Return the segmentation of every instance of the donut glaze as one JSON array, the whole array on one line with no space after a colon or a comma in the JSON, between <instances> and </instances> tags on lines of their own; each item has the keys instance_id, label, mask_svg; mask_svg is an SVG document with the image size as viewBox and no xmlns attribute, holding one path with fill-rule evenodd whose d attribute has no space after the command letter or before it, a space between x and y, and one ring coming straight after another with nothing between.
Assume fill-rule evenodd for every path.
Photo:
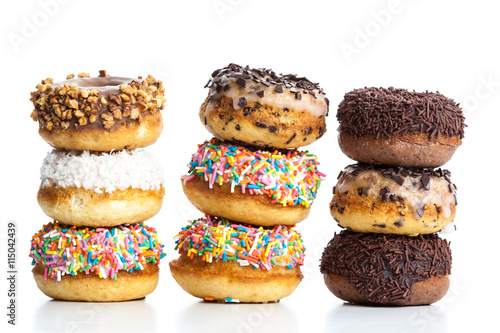
<instances>
[{"instance_id":1,"label":"donut glaze","mask_svg":"<svg viewBox=\"0 0 500 333\"><path fill-rule=\"evenodd\" d=\"M319 85L310 81L306 78L290 74L286 75L278 74L269 69L252 69L231 64L226 67L215 71L207 84L209 88L209 95L201 107L199 113L200 119L208 130L220 139L263 147L286 148L295 148L307 145L320 138L326 131L325 117L328 113L328 101Z\"/></svg>"}]
</instances>

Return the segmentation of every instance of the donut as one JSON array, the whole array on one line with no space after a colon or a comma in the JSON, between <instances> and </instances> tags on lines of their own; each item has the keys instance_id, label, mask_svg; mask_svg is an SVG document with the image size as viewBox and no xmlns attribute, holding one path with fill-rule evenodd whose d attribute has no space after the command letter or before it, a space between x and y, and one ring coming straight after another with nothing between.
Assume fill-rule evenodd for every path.
<instances>
[{"instance_id":1,"label":"donut","mask_svg":"<svg viewBox=\"0 0 500 333\"><path fill-rule=\"evenodd\" d=\"M34 106L31 118L39 123L39 135L53 147L76 150L85 150L106 151L141 148L153 144L160 135L163 127L162 118L160 111L164 108L165 97L163 84L152 77L134 79L123 77L108 76L105 71L100 71L100 76L92 77L86 73L80 73L77 78L72 74L68 76L66 80L56 83L50 78L42 81L37 87L37 91L31 93L31 100Z\"/></svg>"},{"instance_id":2,"label":"donut","mask_svg":"<svg viewBox=\"0 0 500 333\"><path fill-rule=\"evenodd\" d=\"M110 228L95 228L71 226L55 222L44 225L42 229L32 237L30 254L34 267L32 271L38 287L46 296L59 300L76 301L109 302L130 300L144 297L154 291L158 282L160 259L164 257L163 246L157 239L156 230L141 223Z\"/></svg>"},{"instance_id":3,"label":"donut","mask_svg":"<svg viewBox=\"0 0 500 333\"><path fill-rule=\"evenodd\" d=\"M451 173L447 170L427 168L406 168L400 167L378 166L371 164L358 163L346 167L339 175L330 206L331 214L340 226L353 231L367 233L380 233L410 235L427 234L439 231L454 220L456 212L456 187L450 180Z\"/></svg>"},{"instance_id":4,"label":"donut","mask_svg":"<svg viewBox=\"0 0 500 333\"><path fill-rule=\"evenodd\" d=\"M185 291L194 296L208 301L225 302L262 303L277 301L291 294L299 284L303 276L299 268L304 262L304 249L302 242L301 235L292 229L285 226L276 226L268 228L246 225L236 224L224 218L207 216L194 221L183 228L176 237L176 248L181 256L169 263L172 275L177 282Z\"/></svg>"},{"instance_id":5,"label":"donut","mask_svg":"<svg viewBox=\"0 0 500 333\"><path fill-rule=\"evenodd\" d=\"M285 151L276 150L270 151L238 146L230 143L225 143L215 137L200 145L197 151L190 160L188 175L181 177L184 193L193 205L205 214L216 216L223 216L231 220L240 222L266 226L279 225L293 225L303 220L308 216L311 205L315 199L320 185L325 175L318 170L319 163L316 156L306 151L289 150Z\"/></svg>"},{"instance_id":6,"label":"donut","mask_svg":"<svg viewBox=\"0 0 500 333\"><path fill-rule=\"evenodd\" d=\"M451 251L448 242L433 234L410 237L402 235L385 235L369 233L359 233L343 230L330 241L324 251L321 260L320 269L329 290L336 296L345 301L349 302L372 305L399 306L432 304L442 298L448 290L451 267Z\"/></svg>"},{"instance_id":7,"label":"donut","mask_svg":"<svg viewBox=\"0 0 500 333\"><path fill-rule=\"evenodd\" d=\"M126 223L130 224L144 221L154 216L160 210L165 191L163 185L163 173L161 167L152 154L142 149L111 152L69 151L55 149L48 153L41 168L41 182L37 197L39 205L48 216L63 223L79 226L98 227L109 227Z\"/></svg>"},{"instance_id":8,"label":"donut","mask_svg":"<svg viewBox=\"0 0 500 333\"><path fill-rule=\"evenodd\" d=\"M206 86L210 93L200 108L199 115L200 119L208 130L219 139L236 142L246 145L279 148L296 148L310 144L320 138L326 131L325 117L328 113L328 101L323 91L317 83L313 83L306 78L290 74L285 75L276 73L270 69L252 69L234 64L214 71Z\"/></svg>"},{"instance_id":9,"label":"donut","mask_svg":"<svg viewBox=\"0 0 500 333\"><path fill-rule=\"evenodd\" d=\"M462 110L456 102L437 92L416 93L403 89L372 88L354 89L346 94L338 107L337 118L340 124L339 129L339 144L342 151L349 157L359 162L408 167L438 167L444 164L449 160L460 145L464 136L464 118Z\"/></svg>"}]
</instances>

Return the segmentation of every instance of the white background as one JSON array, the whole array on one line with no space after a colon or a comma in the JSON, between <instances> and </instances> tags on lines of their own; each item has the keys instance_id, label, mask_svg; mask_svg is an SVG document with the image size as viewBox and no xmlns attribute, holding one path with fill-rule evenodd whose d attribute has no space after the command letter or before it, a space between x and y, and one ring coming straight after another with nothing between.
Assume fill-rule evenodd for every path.
<instances>
[{"instance_id":1,"label":"white background","mask_svg":"<svg viewBox=\"0 0 500 333\"><path fill-rule=\"evenodd\" d=\"M493 1L372 0L368 1L261 1L239 0L173 1L30 1L10 1L0 12L1 42L0 133L3 153L1 159L0 319L2 332L27 331L79 332L90 331L156 331L191 332L198 330L225 332L315 331L384 332L456 332L460 329L497 330L498 300L498 250L496 244L500 221L494 211L497 206L498 178L496 174L500 94L499 41L500 21ZM173 237L188 219L201 216L184 197L179 179L197 145L210 137L198 119L198 109L208 92L203 87L213 70L231 62L256 67L270 67L278 72L304 75L323 86L332 105L326 135L307 149L319 156L322 171L328 174L308 219L296 226L304 237L308 256L303 270L305 279L294 293L277 304L245 305L204 303L184 292L170 276L168 261L176 258ZM50 147L37 134L38 125L30 120L29 94L41 80L50 77L61 81L68 73L88 72L95 76L104 68L112 75L137 77L152 74L165 82L167 103L164 112L164 131L157 143L149 148L160 160L166 171L166 193L163 210L147 223L156 228L168 254L161 264L160 282L156 291L143 300L116 304L71 303L51 301L37 289L31 274L29 251L31 236L50 220L37 205L36 198L39 182L39 168ZM451 287L445 299L430 306L401 308L377 308L348 305L331 294L324 285L318 266L324 246L339 228L329 214L328 205L338 172L352 162L340 152L337 142L336 108L346 91L365 86L397 87L420 91L438 91L460 102L466 114L468 126L463 144L446 167L452 171L452 179L458 187L457 231L443 236L452 241L453 261ZM7 326L6 223L14 219L18 226L17 327Z\"/></svg>"}]
</instances>

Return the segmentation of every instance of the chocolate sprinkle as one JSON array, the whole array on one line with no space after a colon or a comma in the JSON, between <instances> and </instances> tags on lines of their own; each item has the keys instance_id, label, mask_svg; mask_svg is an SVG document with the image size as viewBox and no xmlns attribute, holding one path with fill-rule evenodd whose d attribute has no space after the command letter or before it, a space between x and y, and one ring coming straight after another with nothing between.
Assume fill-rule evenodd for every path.
<instances>
[{"instance_id":1,"label":"chocolate sprinkle","mask_svg":"<svg viewBox=\"0 0 500 333\"><path fill-rule=\"evenodd\" d=\"M246 87L246 81L244 79L240 78L238 78L235 82L241 86L244 87Z\"/></svg>"},{"instance_id":2,"label":"chocolate sprinkle","mask_svg":"<svg viewBox=\"0 0 500 333\"><path fill-rule=\"evenodd\" d=\"M226 67L216 70L212 73L212 77L205 86L209 88L215 85L216 91L218 85L222 84L221 78L225 75L236 78L236 83L246 88L246 82L251 81L268 87L272 84L275 85L275 91L278 93L284 93L283 87L290 88L296 88L302 90L292 92L296 98L300 100L302 98L301 91L304 95L308 93L316 98L317 94L326 95L318 83L313 83L305 77L299 77L294 74L278 74L270 69L260 68L256 69L252 69L247 66L243 67L233 63L231 63ZM257 95L262 98L263 96L263 90L262 93L262 97L257 91ZM328 101L325 99L328 107Z\"/></svg>"},{"instance_id":3,"label":"chocolate sprinkle","mask_svg":"<svg viewBox=\"0 0 500 333\"><path fill-rule=\"evenodd\" d=\"M354 284L357 291L361 294L367 296L370 302L385 304L400 300L411 300L413 284L435 276L441 276L450 274L452 257L449 242L440 238L435 234L421 235L416 237L388 234L355 233L344 229L332 239L324 250L320 265L321 274L337 274L347 277L350 283Z\"/></svg>"},{"instance_id":4,"label":"chocolate sprinkle","mask_svg":"<svg viewBox=\"0 0 500 333\"><path fill-rule=\"evenodd\" d=\"M381 165L376 165L368 163L355 163L357 164L348 165L344 170L340 172L336 179L343 177L357 177L362 172L371 170L379 172L385 177L393 180L401 186L403 185L404 181L403 177L408 177L416 178L421 177L420 183L422 189L429 190L430 188L430 180L432 176L446 180L449 184L449 189L453 189L457 187L450 181L451 173L448 169L435 168L416 168L400 167Z\"/></svg>"},{"instance_id":5,"label":"chocolate sprinkle","mask_svg":"<svg viewBox=\"0 0 500 333\"><path fill-rule=\"evenodd\" d=\"M337 117L340 123L339 132L345 131L357 137L364 135L373 135L377 138L381 137L388 138L395 135L403 135L407 133L427 133L430 139L443 135L449 137L455 136L464 137L465 120L461 107L453 100L444 96L438 92L427 92L423 93L411 92L405 89L385 88L371 88L356 89L344 95L344 100L339 104Z\"/></svg>"},{"instance_id":6,"label":"chocolate sprinkle","mask_svg":"<svg viewBox=\"0 0 500 333\"><path fill-rule=\"evenodd\" d=\"M457 205L456 192L455 194L456 186L450 181L451 173L448 169L418 168L395 167L365 163L355 163L357 164L348 165L345 169L341 171L337 177L338 181L340 178L357 177L362 172L372 170L380 173L385 177L394 180L398 185L403 186L404 182L404 177L410 177L418 181L414 182L414 184L420 184L420 189L426 190L430 190L430 184L431 176L445 180L448 184L449 192L454 196L455 206ZM389 200L393 201L397 201L398 199L396 195L390 193L388 187L384 187L380 191L381 200L385 202ZM421 218L423 215L423 210L421 215L418 211Z\"/></svg>"},{"instance_id":7,"label":"chocolate sprinkle","mask_svg":"<svg viewBox=\"0 0 500 333\"><path fill-rule=\"evenodd\" d=\"M244 97L240 97L239 99L238 106L242 108L244 108L247 104L247 99Z\"/></svg>"}]
</instances>

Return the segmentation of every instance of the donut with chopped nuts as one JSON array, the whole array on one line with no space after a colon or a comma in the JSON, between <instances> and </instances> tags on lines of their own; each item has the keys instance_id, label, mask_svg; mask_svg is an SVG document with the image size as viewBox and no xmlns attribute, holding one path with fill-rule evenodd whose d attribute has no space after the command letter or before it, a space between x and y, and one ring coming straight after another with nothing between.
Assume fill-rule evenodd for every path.
<instances>
[{"instance_id":1,"label":"donut with chopped nuts","mask_svg":"<svg viewBox=\"0 0 500 333\"><path fill-rule=\"evenodd\" d=\"M325 118L328 113L328 100L319 85L310 81L306 78L290 74L286 75L278 74L269 69L252 69L234 64L214 71L206 86L209 90L209 94L199 111L200 120L211 133L220 139L254 146L280 148L296 148L308 145L322 137L326 130Z\"/></svg>"},{"instance_id":2,"label":"donut with chopped nuts","mask_svg":"<svg viewBox=\"0 0 500 333\"><path fill-rule=\"evenodd\" d=\"M39 123L39 133L45 141L56 148L79 150L107 151L145 147L154 143L160 135L163 127L161 111L164 107L165 100L163 83L151 77L134 79L107 75L105 71L100 71L100 76L92 77L86 73L81 73L76 77L72 74L68 76L66 80L56 83L50 78L42 81L37 87L37 91L31 93L31 100L34 106L31 118Z\"/></svg>"},{"instance_id":3,"label":"donut with chopped nuts","mask_svg":"<svg viewBox=\"0 0 500 333\"><path fill-rule=\"evenodd\" d=\"M359 233L343 230L330 241L324 251L321 260L320 269L327 287L337 297L348 302L371 305L388 306L406 306L430 304L438 301L445 295L449 287L449 276L451 272L452 257L449 242L440 238L435 234L413 237L398 235L383 235L367 233Z\"/></svg>"},{"instance_id":4,"label":"donut with chopped nuts","mask_svg":"<svg viewBox=\"0 0 500 333\"><path fill-rule=\"evenodd\" d=\"M449 160L460 145L464 136L464 116L459 104L437 92L430 92L420 93L403 89L371 87L353 90L345 95L343 100L338 107L337 118L340 123L339 130L339 144L342 151L349 157L360 162L409 167L438 167L444 164Z\"/></svg>"},{"instance_id":5,"label":"donut with chopped nuts","mask_svg":"<svg viewBox=\"0 0 500 333\"><path fill-rule=\"evenodd\" d=\"M451 173L447 170L427 168L422 169L397 167L381 166L370 164L358 163L347 167L339 174L330 205L331 214L340 226L356 232L410 235L426 234L438 232L455 219L457 201L456 196L456 187L450 180Z\"/></svg>"},{"instance_id":6,"label":"donut with chopped nuts","mask_svg":"<svg viewBox=\"0 0 500 333\"><path fill-rule=\"evenodd\" d=\"M243 223L267 226L278 225L293 225L303 220L308 216L310 208L315 199L320 185L325 175L318 170L319 163L316 156L306 151L288 150L284 151L276 150L268 151L253 147L243 147L223 142L215 137L200 145L188 164L189 172L181 178L184 192L193 205L204 213L216 216L223 216L229 219Z\"/></svg>"},{"instance_id":7,"label":"donut with chopped nuts","mask_svg":"<svg viewBox=\"0 0 500 333\"><path fill-rule=\"evenodd\" d=\"M41 168L41 182L37 197L39 205L48 216L60 222L77 226L100 227L110 227L126 223L130 224L145 221L158 213L161 208L164 195L163 174L161 167L152 154L142 149L125 150L108 153L102 152L54 150L48 153Z\"/></svg>"},{"instance_id":8,"label":"donut with chopped nuts","mask_svg":"<svg viewBox=\"0 0 500 333\"><path fill-rule=\"evenodd\" d=\"M37 233L32 237L30 255L34 267L32 272L38 288L47 296L58 300L96 302L109 302L126 301L141 298L153 292L158 284L160 260L165 256L162 243L158 241L156 229L140 223L109 228L95 228L71 226L55 222L47 224Z\"/></svg>"},{"instance_id":9,"label":"donut with chopped nuts","mask_svg":"<svg viewBox=\"0 0 500 333\"><path fill-rule=\"evenodd\" d=\"M252 303L264 303L277 301L291 294L299 284L303 277L300 268L304 263L304 248L301 235L293 229L285 226L261 227L234 223L224 218L218 218L207 216L193 221L181 230L176 237L176 249L180 254L179 258L170 262L170 268L172 275L177 282L185 291L194 296L208 301Z\"/></svg>"}]
</instances>

